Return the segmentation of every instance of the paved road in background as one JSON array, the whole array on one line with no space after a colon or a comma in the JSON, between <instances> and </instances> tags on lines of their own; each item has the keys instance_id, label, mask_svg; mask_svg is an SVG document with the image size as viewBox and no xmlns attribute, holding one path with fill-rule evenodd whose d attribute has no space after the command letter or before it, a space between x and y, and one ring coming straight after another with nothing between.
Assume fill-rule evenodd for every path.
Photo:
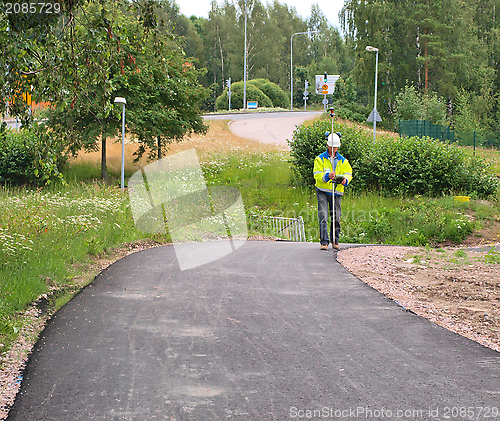
<instances>
[{"instance_id":1,"label":"paved road in background","mask_svg":"<svg viewBox=\"0 0 500 421\"><path fill-rule=\"evenodd\" d=\"M321 114L319 111L295 111L292 112L254 113L238 114L215 114L203 116L207 120L231 120L230 125L230 130L238 136L251 139L270 144L275 144L281 147L288 148L288 144L287 139L291 139L296 126ZM21 124L14 121L16 120L10 120L6 123L12 128L19 128Z\"/></svg>"},{"instance_id":2,"label":"paved road in background","mask_svg":"<svg viewBox=\"0 0 500 421\"><path fill-rule=\"evenodd\" d=\"M51 320L34 350L25 373L22 387L8 420L135 420L237 420L350 419L438 420L491 419L500 406L500 354L442 328L405 310L353 276L337 263L332 252L320 251L317 243L246 242L241 248L217 261L181 272L172 246L165 246L132 254L107 268Z\"/></svg>"},{"instance_id":3,"label":"paved road in background","mask_svg":"<svg viewBox=\"0 0 500 421\"><path fill-rule=\"evenodd\" d=\"M241 137L257 140L263 143L271 144L275 144L281 147L288 148L288 144L287 139L291 140L296 126L302 124L304 121L313 119L322 113L318 111L295 111L293 112L260 113L213 115L203 117L212 121L214 119L227 119L231 120L229 127L234 134Z\"/></svg>"}]
</instances>

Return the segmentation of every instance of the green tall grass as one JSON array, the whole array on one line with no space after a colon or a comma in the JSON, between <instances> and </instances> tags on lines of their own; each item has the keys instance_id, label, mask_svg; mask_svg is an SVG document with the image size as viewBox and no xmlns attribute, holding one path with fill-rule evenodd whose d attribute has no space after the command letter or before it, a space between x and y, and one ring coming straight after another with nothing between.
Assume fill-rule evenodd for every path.
<instances>
[{"instance_id":1,"label":"green tall grass","mask_svg":"<svg viewBox=\"0 0 500 421\"><path fill-rule=\"evenodd\" d=\"M71 293L72 287L81 288L73 282L76 276L81 275L90 256L95 256L121 244L139 239L145 236L136 230L128 206L128 197L117 188L95 183L41 190L0 189L0 352L8 348L17 335L21 319L17 315L41 295L55 289Z\"/></svg>"},{"instance_id":2,"label":"green tall grass","mask_svg":"<svg viewBox=\"0 0 500 421\"><path fill-rule=\"evenodd\" d=\"M463 147L467 154L471 156L475 155L486 160L491 166L493 172L499 176L500 176L500 150L492 148L476 148L475 151L472 147L466 146Z\"/></svg>"},{"instance_id":3,"label":"green tall grass","mask_svg":"<svg viewBox=\"0 0 500 421\"><path fill-rule=\"evenodd\" d=\"M420 245L438 245L445 242L460 243L485 221L492 220L499 211L498 203L490 203L482 201L457 202L450 196L432 199L419 196L405 199L383 195L375 191L353 193L348 190L343 199L341 224L342 228L342 242L353 243ZM317 201L314 189L294 187L288 156L285 152L269 152L264 155L236 154L213 155L203 163L205 177L213 185L228 185L240 189L248 215L250 233L260 234L259 219L264 216L302 217L305 224L306 237L308 241L319 241L319 233L317 213Z\"/></svg>"}]
</instances>

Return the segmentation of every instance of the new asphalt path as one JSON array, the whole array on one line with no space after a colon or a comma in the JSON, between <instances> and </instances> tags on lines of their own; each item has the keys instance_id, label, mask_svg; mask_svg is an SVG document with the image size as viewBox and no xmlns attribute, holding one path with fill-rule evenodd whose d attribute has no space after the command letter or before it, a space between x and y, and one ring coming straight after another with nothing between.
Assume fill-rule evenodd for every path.
<instances>
[{"instance_id":1,"label":"new asphalt path","mask_svg":"<svg viewBox=\"0 0 500 421\"><path fill-rule=\"evenodd\" d=\"M172 246L164 246L131 254L108 267L86 288L53 317L35 348L25 372L20 392L8 420L135 420L283 420L304 419L481 420L500 419L500 354L442 328L406 310L357 279L336 262L332 251L320 251L317 243L249 242L221 259L181 272Z\"/></svg>"}]
</instances>

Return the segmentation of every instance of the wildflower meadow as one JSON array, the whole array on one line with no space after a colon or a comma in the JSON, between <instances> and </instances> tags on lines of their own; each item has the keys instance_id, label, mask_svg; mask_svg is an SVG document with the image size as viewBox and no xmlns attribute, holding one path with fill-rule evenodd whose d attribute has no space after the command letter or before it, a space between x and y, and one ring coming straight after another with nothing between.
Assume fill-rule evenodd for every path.
<instances>
[{"instance_id":1,"label":"wildflower meadow","mask_svg":"<svg viewBox=\"0 0 500 421\"><path fill-rule=\"evenodd\" d=\"M42 295L54 290L71 293L76 292L82 285L75 285L75 281L86 269L85 264L93 257L121 244L139 239L142 235L135 228L129 212L127 195L123 193L117 188L96 183L92 184L78 184L71 187L32 190L3 188L0 193L0 351L6 349L19 331L23 318L19 316L26 307Z\"/></svg>"}]
</instances>

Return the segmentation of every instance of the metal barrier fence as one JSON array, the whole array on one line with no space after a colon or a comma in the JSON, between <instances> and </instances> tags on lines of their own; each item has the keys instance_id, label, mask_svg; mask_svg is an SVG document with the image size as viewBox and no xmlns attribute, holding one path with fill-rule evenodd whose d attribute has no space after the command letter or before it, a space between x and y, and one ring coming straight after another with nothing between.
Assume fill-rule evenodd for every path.
<instances>
[{"instance_id":1,"label":"metal barrier fence","mask_svg":"<svg viewBox=\"0 0 500 421\"><path fill-rule=\"evenodd\" d=\"M419 120L409 120L405 121L399 120L399 137L414 137L412 136L422 137L428 136L428 137L452 143L456 143L462 146L470 146L474 147L479 146L487 148L495 148L500 149L500 132L487 132L467 131L459 130L451 131L450 127L446 126L441 126L433 124L429 121Z\"/></svg>"},{"instance_id":2,"label":"metal barrier fence","mask_svg":"<svg viewBox=\"0 0 500 421\"><path fill-rule=\"evenodd\" d=\"M474 131L470 132L464 131L456 131L455 136L457 143L463 146L473 146L474 150L476 146L486 148L495 148L500 149L500 132L487 132L483 133Z\"/></svg>"},{"instance_id":3,"label":"metal barrier fence","mask_svg":"<svg viewBox=\"0 0 500 421\"><path fill-rule=\"evenodd\" d=\"M306 241L303 217L299 216L298 218L272 217L262 217L263 227L265 233L290 241L304 242Z\"/></svg>"},{"instance_id":4,"label":"metal barrier fence","mask_svg":"<svg viewBox=\"0 0 500 421\"><path fill-rule=\"evenodd\" d=\"M440 126L424 120L409 120L405 121L399 120L399 137L411 137L415 136L420 137L428 137L445 141L455 142L455 135L449 126Z\"/></svg>"}]
</instances>

